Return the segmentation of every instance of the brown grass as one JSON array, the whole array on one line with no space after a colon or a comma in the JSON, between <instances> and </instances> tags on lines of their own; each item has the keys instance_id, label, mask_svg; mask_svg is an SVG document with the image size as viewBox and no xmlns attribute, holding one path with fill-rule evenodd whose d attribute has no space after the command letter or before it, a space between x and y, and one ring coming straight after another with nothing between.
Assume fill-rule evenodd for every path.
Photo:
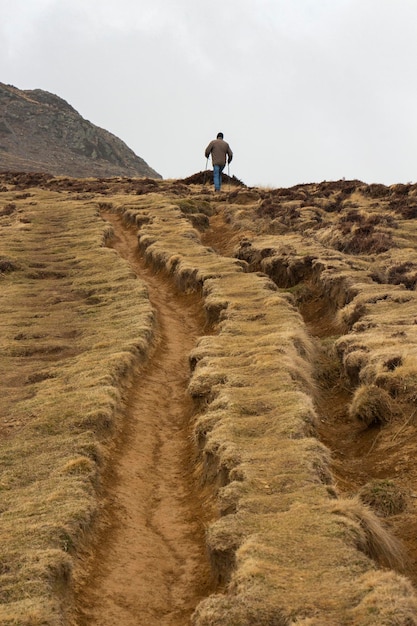
<instances>
[{"instance_id":1,"label":"brown grass","mask_svg":"<svg viewBox=\"0 0 417 626\"><path fill-rule=\"evenodd\" d=\"M402 489L399 488L394 481L386 479L375 479L363 486L360 490L358 495L363 502L367 504L381 516L386 517L400 513L404 511L406 507L406 496Z\"/></svg>"},{"instance_id":2,"label":"brown grass","mask_svg":"<svg viewBox=\"0 0 417 626\"><path fill-rule=\"evenodd\" d=\"M207 530L207 544L221 592L201 601L193 617L193 626L301 625L387 625L417 623L416 597L410 582L389 568L403 568L402 547L377 516L357 498L337 498L329 450L315 438L320 417L313 402L316 345L297 308L306 280L312 295L325 299L336 322L328 328L341 362L357 388L351 407L351 417L369 425L376 422L390 429L394 403L411 402L416 389L415 293L385 279L414 271L399 254L401 250L414 251L412 220L381 218L391 197L405 196L404 190L347 181L299 186L290 190L232 192L218 203L237 249L252 248L240 259L222 255L200 241L213 205L203 190L171 181L155 184L108 181L100 187L107 208L120 214L128 225L138 227L138 245L149 265L170 275L181 290L202 292L210 333L201 339L190 357L193 373L188 387L199 408L194 435L202 481L215 491L219 517ZM38 179L47 189L29 198L15 199L15 190L4 191L4 204L16 203L16 210L1 217L4 258L14 264L14 271L3 272L0 312L4 319L8 422L3 425L9 438L1 450L4 494L3 559L1 620L11 624L22 616L21 624L59 623L62 597L68 592L74 556L95 519L102 472L121 427L124 387L134 366L145 355L152 338L153 317L145 290L113 252L101 246L102 227L94 212L104 203L99 195L78 200L65 191L65 181ZM98 186L92 181L75 184L76 194L98 194ZM28 182L17 179L23 191Z\"/></svg>"},{"instance_id":3,"label":"brown grass","mask_svg":"<svg viewBox=\"0 0 417 626\"><path fill-rule=\"evenodd\" d=\"M383 524L379 518L375 515L371 509L358 498L350 499L339 499L332 507L333 512L349 520L353 525L348 524L349 530L352 534L352 538L358 549L362 551L382 566L389 567L401 570L404 569L405 559L405 553L402 545Z\"/></svg>"},{"instance_id":4,"label":"brown grass","mask_svg":"<svg viewBox=\"0 0 417 626\"><path fill-rule=\"evenodd\" d=\"M317 416L311 401L314 348L292 299L278 292L264 275L248 274L233 259L216 256L213 250L201 247L197 233L184 221L179 221L175 209L161 199L150 221L142 223L141 216L146 207L129 208L125 213L129 223L140 221L139 245L148 261L158 268L168 270L181 289L202 289L208 315L218 334L203 338L190 357L194 372L188 389L202 408L195 427L196 447L200 450L202 479L217 489L219 506L224 516L208 528L207 539L215 573L225 589L224 595L213 595L198 606L193 618L193 625L248 624L289 624L307 614L319 624L350 624L360 598L370 593L365 582L367 573L373 571L376 562L390 566L402 565L399 544L369 509L359 502L338 502L332 514L328 504L335 495L327 450L313 438ZM236 225L242 218L242 228L246 233L250 204L237 207L233 218L233 207L224 208ZM380 623L386 607L377 606L372 623ZM387 580L385 589L388 599L394 588ZM404 596L403 608L408 601Z\"/></svg>"},{"instance_id":5,"label":"brown grass","mask_svg":"<svg viewBox=\"0 0 417 626\"><path fill-rule=\"evenodd\" d=\"M349 409L349 413L351 417L359 420L367 426L385 424L391 420L393 415L393 407L391 398L385 390L375 385L362 385L356 391Z\"/></svg>"},{"instance_id":6,"label":"brown grass","mask_svg":"<svg viewBox=\"0 0 417 626\"><path fill-rule=\"evenodd\" d=\"M113 251L103 247L103 227L93 204L78 201L66 194L34 190L29 201L25 197L15 201L16 211L2 216L1 247L16 269L3 275L0 296L0 315L2 330L2 443L0 447L2 499L0 605L0 623L29 625L62 623L63 602L69 588L75 550L82 545L97 514L101 475L115 438L122 428L123 391L136 364L145 357L152 337L153 315L143 286ZM16 195L11 191L2 193L3 202L9 203Z\"/></svg>"}]
</instances>

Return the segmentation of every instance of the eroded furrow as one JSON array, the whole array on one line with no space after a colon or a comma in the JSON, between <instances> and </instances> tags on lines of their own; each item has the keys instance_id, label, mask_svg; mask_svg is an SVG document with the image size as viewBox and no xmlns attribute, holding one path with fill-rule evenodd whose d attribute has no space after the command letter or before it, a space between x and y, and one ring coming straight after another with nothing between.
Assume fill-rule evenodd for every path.
<instances>
[{"instance_id":1,"label":"eroded furrow","mask_svg":"<svg viewBox=\"0 0 417 626\"><path fill-rule=\"evenodd\" d=\"M414 462L406 464L411 455L405 442L397 439L404 426L392 423L388 434L383 435L388 425L374 424L368 426L350 414L349 410L355 390L354 385L345 373L336 350L336 343L344 331L338 326L336 311L333 305L314 281L304 279L302 286L302 295L297 304L307 329L314 342L314 375L315 379L314 404L316 412L315 431L319 440L324 443L331 453L330 467L338 494L342 497L355 498L364 489L377 489L378 481L390 485L393 478L399 486L398 494L411 493L406 511L399 515L392 512L384 522L396 538L400 539L407 557L396 567L416 585L417 581L417 545L415 540L416 532L415 475ZM203 244L212 246L219 254L233 256L239 239L239 233L230 228L220 210L210 221L210 229L202 235ZM407 478L401 475L401 468L407 469ZM387 500L387 506L394 508L396 504L394 499L392 505ZM414 415L413 410L408 421L413 421ZM398 496L396 492L386 498Z\"/></svg>"},{"instance_id":2,"label":"eroded furrow","mask_svg":"<svg viewBox=\"0 0 417 626\"><path fill-rule=\"evenodd\" d=\"M91 573L80 594L80 625L129 626L145 623L149 626L177 626L186 624L197 603L212 590L211 574L204 543L204 525L208 522L209 508L207 500L203 508L202 495L198 493L196 472L190 434L194 408L191 399L186 392L189 376L188 356L198 337L204 333L204 316L198 297L178 294L169 280L145 267L137 254L137 240L134 233L123 228L116 216L106 214L105 219L111 221L114 231L114 247L130 264L134 272L147 283L150 299L157 315L157 339L154 352L147 366L138 373L128 401L127 412L128 425L115 468L115 475L108 487L110 526L104 534L90 569Z\"/></svg>"}]
</instances>

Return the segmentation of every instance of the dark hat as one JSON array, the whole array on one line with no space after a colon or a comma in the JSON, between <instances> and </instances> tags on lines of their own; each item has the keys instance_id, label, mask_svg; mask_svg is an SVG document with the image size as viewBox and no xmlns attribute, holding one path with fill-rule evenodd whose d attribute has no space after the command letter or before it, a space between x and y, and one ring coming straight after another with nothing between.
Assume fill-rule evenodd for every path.
<instances>
[{"instance_id":1,"label":"dark hat","mask_svg":"<svg viewBox=\"0 0 417 626\"><path fill-rule=\"evenodd\" d=\"M224 136L222 132L220 132L217 134L217 138L219 138L223 139Z\"/></svg>"}]
</instances>

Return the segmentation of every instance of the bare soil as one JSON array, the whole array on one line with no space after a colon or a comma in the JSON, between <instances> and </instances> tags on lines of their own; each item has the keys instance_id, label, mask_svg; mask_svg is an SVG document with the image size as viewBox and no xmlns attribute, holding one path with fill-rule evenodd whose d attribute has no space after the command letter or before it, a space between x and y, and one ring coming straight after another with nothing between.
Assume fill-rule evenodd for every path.
<instances>
[{"instance_id":1,"label":"bare soil","mask_svg":"<svg viewBox=\"0 0 417 626\"><path fill-rule=\"evenodd\" d=\"M127 414L128 425L114 469L114 473L107 486L108 497L107 516L111 521L108 528L101 534L94 561L89 567L90 574L79 594L78 605L83 607L77 623L84 626L130 626L145 623L149 626L182 626L187 623L198 602L212 592L214 587L204 541L204 529L211 515L210 501L198 487L198 478L190 438L195 406L186 391L189 377L188 356L198 337L205 333L203 312L198 296L179 294L163 274L155 274L145 267L136 252L137 242L134 232L121 226L118 218L109 214L104 219L111 221L115 232L114 247L130 264L134 272L147 283L150 299L157 316L157 342L149 362L138 374L128 399Z\"/></svg>"}]
</instances>

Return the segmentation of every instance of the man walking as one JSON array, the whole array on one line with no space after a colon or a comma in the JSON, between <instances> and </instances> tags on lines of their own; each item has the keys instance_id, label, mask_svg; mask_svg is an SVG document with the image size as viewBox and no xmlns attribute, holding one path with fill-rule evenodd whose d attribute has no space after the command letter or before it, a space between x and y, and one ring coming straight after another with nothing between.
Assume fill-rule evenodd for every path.
<instances>
[{"instance_id":1,"label":"man walking","mask_svg":"<svg viewBox=\"0 0 417 626\"><path fill-rule=\"evenodd\" d=\"M211 153L213 168L213 179L215 191L220 191L222 179L222 172L226 164L226 156L228 164L232 161L233 155L232 151L228 143L224 139L223 133L219 132L216 139L210 142L205 151L206 158L208 159Z\"/></svg>"}]
</instances>

